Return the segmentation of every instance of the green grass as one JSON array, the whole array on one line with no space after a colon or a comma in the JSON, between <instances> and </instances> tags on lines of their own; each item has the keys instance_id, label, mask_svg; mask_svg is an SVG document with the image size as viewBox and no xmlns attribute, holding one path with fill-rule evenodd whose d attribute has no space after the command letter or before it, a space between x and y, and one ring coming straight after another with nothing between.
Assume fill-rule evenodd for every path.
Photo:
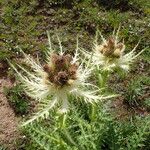
<instances>
[{"instance_id":1,"label":"green grass","mask_svg":"<svg viewBox=\"0 0 150 150\"><path fill-rule=\"evenodd\" d=\"M137 77L134 79L132 79L128 85L127 89L125 93L125 102L127 102L130 106L135 107L133 106L137 107L135 106L141 106L143 105L145 100L147 100L148 96L144 98L143 96L142 98L142 95L147 94L147 89L149 88L150 84L150 78L148 77L142 76L144 77L140 76L142 77Z\"/></svg>"},{"instance_id":2,"label":"green grass","mask_svg":"<svg viewBox=\"0 0 150 150\"><path fill-rule=\"evenodd\" d=\"M13 108L16 114L19 115L24 115L28 113L29 109L29 100L27 96L22 92L23 90L22 88L19 84L11 88L4 88L4 92L7 98L9 103Z\"/></svg>"}]
</instances>

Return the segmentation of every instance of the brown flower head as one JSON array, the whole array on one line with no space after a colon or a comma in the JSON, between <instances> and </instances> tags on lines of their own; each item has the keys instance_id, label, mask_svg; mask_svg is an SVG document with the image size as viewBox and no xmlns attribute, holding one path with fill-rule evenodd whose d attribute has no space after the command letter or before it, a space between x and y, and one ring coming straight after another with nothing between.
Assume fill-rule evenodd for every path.
<instances>
[{"instance_id":1,"label":"brown flower head","mask_svg":"<svg viewBox=\"0 0 150 150\"><path fill-rule=\"evenodd\" d=\"M120 40L118 34L119 36L120 25L117 31L114 30L113 34L107 39L98 31L96 33L96 38L94 41L94 49L93 47L94 53L91 53L84 51L84 54L90 59L92 54L92 64L101 70L106 71L110 71L112 72L116 70L116 68L122 69L122 71L129 71L131 63L132 64L134 60L134 59L138 57L145 49L141 50L137 55L135 51L139 43L128 53L125 54L125 46L124 41L122 41ZM98 42L98 39L100 35L102 41L100 45Z\"/></svg>"},{"instance_id":2,"label":"brown flower head","mask_svg":"<svg viewBox=\"0 0 150 150\"><path fill-rule=\"evenodd\" d=\"M118 57L116 58L121 57L122 54L124 50L125 46L123 43L119 42L115 39L116 38L112 36L110 37L109 37L107 41L101 45L99 46L99 50L104 56L113 58Z\"/></svg>"},{"instance_id":3,"label":"brown flower head","mask_svg":"<svg viewBox=\"0 0 150 150\"><path fill-rule=\"evenodd\" d=\"M68 81L70 80L72 81L76 79L76 73L78 68L78 64L76 63L72 63L72 57L68 54L64 55L66 54L60 55L56 54L52 54L51 57L51 62L50 64L46 64L43 66L44 70L47 74L47 79L52 83L57 86L62 87L65 85L69 85L70 82Z\"/></svg>"}]
</instances>

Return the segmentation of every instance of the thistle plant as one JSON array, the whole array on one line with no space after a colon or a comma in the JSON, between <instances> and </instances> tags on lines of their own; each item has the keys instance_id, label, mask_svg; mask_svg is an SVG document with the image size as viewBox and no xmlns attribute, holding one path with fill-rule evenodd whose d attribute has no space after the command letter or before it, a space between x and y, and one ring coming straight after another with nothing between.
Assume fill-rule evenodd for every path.
<instances>
[{"instance_id":1,"label":"thistle plant","mask_svg":"<svg viewBox=\"0 0 150 150\"><path fill-rule=\"evenodd\" d=\"M40 64L39 61L37 62L30 56L22 52L24 56L26 64L30 65L32 71L30 71L19 65L18 66L23 72L18 71L14 65L11 65L16 72L20 80L27 95L34 99L39 101L40 107L40 111L36 114L31 119L24 123L25 125L34 121L35 120L43 119L48 117L51 110L59 106L59 112L65 114L69 109L70 104L69 101L69 97L72 96L74 97L76 101L82 98L84 101L92 104L100 100L108 98L113 96L106 96L98 95L100 91L98 87L87 81L90 74L94 67L88 67L89 61L87 64L83 59L81 64L79 58L79 54L78 39L77 42L77 46L73 58L71 55L64 52L62 46L61 42L58 36L57 37L59 45L60 52L57 53L52 47L51 40L48 33L49 50L45 64L43 65Z\"/></svg>"},{"instance_id":2,"label":"thistle plant","mask_svg":"<svg viewBox=\"0 0 150 150\"><path fill-rule=\"evenodd\" d=\"M136 54L135 50L139 44L139 41L138 43L130 52L125 54L125 50L126 46L124 42L120 40L118 34L119 36L120 25L117 31L114 30L113 34L106 39L103 36L100 31L97 31L96 33L96 37L94 41L94 45L93 50L92 52L87 52L87 51L83 49L81 50L85 56L89 58L92 56L92 62L91 64L95 66L94 72L98 79L98 84L100 88L103 88L107 86L107 84L106 84L111 73L115 71L116 72L120 75L123 75L129 71L131 65L134 61L146 48L142 50L138 53ZM100 44L98 43L99 39L99 35L100 36L102 41Z\"/></svg>"},{"instance_id":3,"label":"thistle plant","mask_svg":"<svg viewBox=\"0 0 150 150\"><path fill-rule=\"evenodd\" d=\"M93 54L93 60L92 58L94 64L101 70L104 71L112 72L116 69L120 69L123 71L128 72L130 68L130 66L133 62L145 49L141 50L137 55L135 51L139 43L138 41L138 43L130 52L125 54L125 46L126 48L124 41L120 41L119 36L118 38L120 28L120 26L115 34L115 29L114 31L112 35L113 36L108 37L108 39L105 39L102 34L98 31L97 30L96 39L94 43ZM98 44L98 35L100 35L102 41L101 44Z\"/></svg>"}]
</instances>

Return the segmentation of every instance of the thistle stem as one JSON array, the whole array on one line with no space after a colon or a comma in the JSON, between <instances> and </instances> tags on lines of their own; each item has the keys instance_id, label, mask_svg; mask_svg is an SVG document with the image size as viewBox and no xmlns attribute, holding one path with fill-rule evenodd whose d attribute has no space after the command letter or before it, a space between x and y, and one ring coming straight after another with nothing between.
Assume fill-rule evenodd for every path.
<instances>
[{"instance_id":1,"label":"thistle stem","mask_svg":"<svg viewBox=\"0 0 150 150\"><path fill-rule=\"evenodd\" d=\"M109 75L109 72L108 71L104 71L102 74L103 82L102 87L106 87Z\"/></svg>"},{"instance_id":2,"label":"thistle stem","mask_svg":"<svg viewBox=\"0 0 150 150\"><path fill-rule=\"evenodd\" d=\"M96 104L92 104L91 107L91 111L90 118L92 122L95 121L96 117L96 108L97 108Z\"/></svg>"},{"instance_id":3,"label":"thistle stem","mask_svg":"<svg viewBox=\"0 0 150 150\"><path fill-rule=\"evenodd\" d=\"M64 113L60 116L60 128L64 136L65 136L69 143L71 143L73 145L78 146L76 144L70 135L66 128L66 119L67 115L68 114Z\"/></svg>"},{"instance_id":4,"label":"thistle stem","mask_svg":"<svg viewBox=\"0 0 150 150\"><path fill-rule=\"evenodd\" d=\"M66 114L64 112L60 117L60 128L63 128L61 129L65 128L66 116Z\"/></svg>"},{"instance_id":5,"label":"thistle stem","mask_svg":"<svg viewBox=\"0 0 150 150\"><path fill-rule=\"evenodd\" d=\"M98 79L98 83L100 88L102 88L103 90L103 92L105 92L107 87L107 83L109 76L109 72L108 71L104 71L102 72L98 71L98 76L97 74ZM104 88L105 89L103 89L103 88Z\"/></svg>"},{"instance_id":6,"label":"thistle stem","mask_svg":"<svg viewBox=\"0 0 150 150\"><path fill-rule=\"evenodd\" d=\"M65 136L69 143L75 146L77 146L77 145L72 138L67 130L64 128L63 131L64 136Z\"/></svg>"}]
</instances>

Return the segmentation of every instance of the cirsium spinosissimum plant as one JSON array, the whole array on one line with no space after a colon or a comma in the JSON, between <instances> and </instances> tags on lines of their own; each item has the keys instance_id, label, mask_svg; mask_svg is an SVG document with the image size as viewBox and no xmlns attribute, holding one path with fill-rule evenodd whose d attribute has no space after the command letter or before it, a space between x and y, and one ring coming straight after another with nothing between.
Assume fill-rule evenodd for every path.
<instances>
[{"instance_id":1,"label":"cirsium spinosissimum plant","mask_svg":"<svg viewBox=\"0 0 150 150\"><path fill-rule=\"evenodd\" d=\"M100 70L105 71L112 72L116 69L120 69L123 71L128 72L130 68L130 66L133 62L146 48L142 50L137 54L136 55L135 51L139 43L128 53L124 54L126 45L125 47L124 41L121 42L119 39L118 34L119 34L120 26L115 34L115 29L112 35L107 39L104 38L102 34L98 31L97 30L96 37L94 44L93 53L90 53L83 51L85 55L89 57L93 54L92 58L93 64ZM101 44L98 44L98 35L100 35L102 41Z\"/></svg>"},{"instance_id":2,"label":"cirsium spinosissimum plant","mask_svg":"<svg viewBox=\"0 0 150 150\"><path fill-rule=\"evenodd\" d=\"M59 118L51 116L53 118L49 123L47 119L47 123L51 126L45 129L46 125L43 127L41 121L38 126L33 127L33 131L31 130L30 134L33 141L35 140L38 145L44 147L47 149L51 149L52 144L62 148L62 146L66 147L70 149L70 145L67 143L71 143L71 149L73 144L75 148L81 147L81 149L92 147L93 150L99 148L100 140L105 141L105 134L109 135L109 124L109 118L105 117L106 123L105 125L100 112L103 111L103 106L99 109L93 104L104 98L109 98L112 96L104 97L99 94L99 89L94 85L89 83L87 79L90 75L90 74L94 69L93 65L98 66L98 69L107 70L109 75L111 71L113 71L115 67L120 67L123 69L128 70L129 65L134 57L133 52L129 55L130 61L125 60L127 67L121 67L123 66L116 63L116 59L122 59L125 47L124 43L117 40L117 34L115 37L111 37L107 40L103 39L103 43L95 46L95 50L105 57L105 59L110 61L104 61L107 67L101 65L103 64L97 61L102 59L95 59L95 54L87 56L97 63L91 65L87 65L91 62L87 62L81 59L82 63L80 63L78 47L78 41L77 44L76 52L74 57L62 51L62 47L59 38L58 39L60 47L60 53L53 51L49 36L50 51L47 56L47 60L44 65L41 65L24 53L25 59L27 64L31 65L33 72L30 72L24 68L20 66L19 67L24 71L24 75L19 72L15 67L13 67L16 71L20 79L24 86L26 93L31 97L38 100L45 107L41 107L41 109L34 117L27 121L24 125L31 123L35 120L43 119L48 117L50 115L50 111L57 106L62 107L58 110L65 114L69 108L70 102L69 95L73 95L75 101L81 97L87 102L91 103L92 108L92 112L90 115L88 112L88 119L80 116L84 115L79 114L79 116L75 117L79 112L85 113L80 106L79 108L80 110L75 109L72 113L72 117L70 115L64 128L59 128L57 121L59 121ZM86 114L89 108L86 106ZM117 135L115 129L113 134ZM32 130L32 125L28 127ZM116 66L112 65L112 61ZM103 77L106 75L102 73ZM120 130L119 132L119 138L120 136ZM75 121L74 123L71 118ZM50 132L47 130L50 129ZM136 57L140 54L136 55ZM108 135L108 139L110 138Z\"/></svg>"},{"instance_id":3,"label":"cirsium spinosissimum plant","mask_svg":"<svg viewBox=\"0 0 150 150\"><path fill-rule=\"evenodd\" d=\"M60 53L56 53L52 48L51 40L49 34L48 35L49 46L49 51L47 56L47 60L44 66L37 62L32 58L26 54L22 52L24 55L26 64L30 65L33 71L31 72L19 65L18 65L20 69L24 72L24 74L19 72L11 63L11 65L17 73L18 76L22 84L27 95L34 99L38 100L42 105L41 109L37 114L23 124L24 125L31 123L35 120L38 120L48 118L50 111L57 106L62 107L58 110L62 113L66 113L69 109L69 101L68 97L71 95L77 100L82 98L84 101L92 104L101 100L109 98L115 95L107 96L98 95L100 90L98 87L88 82L87 80L90 74L93 69L94 68L84 64L88 64L83 59L81 64L79 61L79 54L78 39L77 44L76 51L74 57L64 52L62 46L61 42L58 36L57 37L59 44Z\"/></svg>"}]
</instances>

